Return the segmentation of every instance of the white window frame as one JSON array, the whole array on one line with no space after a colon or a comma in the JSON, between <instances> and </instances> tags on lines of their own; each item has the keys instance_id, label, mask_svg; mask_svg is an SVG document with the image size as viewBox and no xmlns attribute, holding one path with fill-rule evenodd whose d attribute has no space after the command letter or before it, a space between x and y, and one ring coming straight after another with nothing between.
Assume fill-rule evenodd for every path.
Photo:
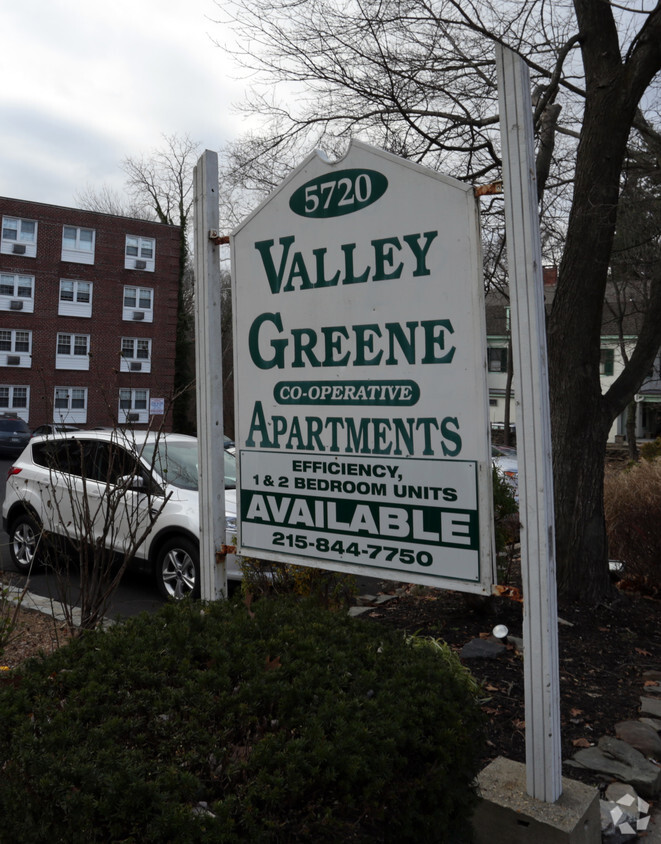
<instances>
[{"instance_id":1,"label":"white window frame","mask_svg":"<svg viewBox=\"0 0 661 844\"><path fill-rule=\"evenodd\" d=\"M93 286L94 282L62 278L60 280L58 306L58 315L63 316L73 316L87 318L91 318L92 314ZM63 299L62 293L65 286L72 285L72 299ZM84 295L81 301L80 296L86 285L89 289L89 301L84 301Z\"/></svg>"},{"instance_id":2,"label":"white window frame","mask_svg":"<svg viewBox=\"0 0 661 844\"><path fill-rule=\"evenodd\" d=\"M9 334L10 349L0 349L0 366L16 367L21 368L30 368L31 364L32 344L32 331L23 329L14 329L0 328L0 343L8 341L4 334ZM26 335L28 348L18 348L20 339L20 346L24 344L25 340L23 335Z\"/></svg>"},{"instance_id":3,"label":"white window frame","mask_svg":"<svg viewBox=\"0 0 661 844\"><path fill-rule=\"evenodd\" d=\"M615 372L615 349L612 347L601 347L600 352L600 358L599 371L600 377L610 378L614 376Z\"/></svg>"},{"instance_id":4,"label":"white window frame","mask_svg":"<svg viewBox=\"0 0 661 844\"><path fill-rule=\"evenodd\" d=\"M138 270L149 272L154 272L155 268L155 261L156 239L152 238L132 235L126 235L125 248L125 269Z\"/></svg>"},{"instance_id":5,"label":"white window frame","mask_svg":"<svg viewBox=\"0 0 661 844\"><path fill-rule=\"evenodd\" d=\"M120 349L120 372L142 373L151 373L152 339L146 338L122 337ZM146 345L146 355L144 354L145 350Z\"/></svg>"},{"instance_id":6,"label":"white window frame","mask_svg":"<svg viewBox=\"0 0 661 844\"><path fill-rule=\"evenodd\" d=\"M62 243L61 260L66 261L85 264L94 264L95 252L95 230L90 228L83 227L64 224L62 231ZM72 231L76 234L73 238L69 237L69 241L73 240L73 245L65 245L65 236L67 230ZM91 243L89 246L86 241L82 236L83 232L91 234Z\"/></svg>"},{"instance_id":7,"label":"white window frame","mask_svg":"<svg viewBox=\"0 0 661 844\"><path fill-rule=\"evenodd\" d=\"M119 388L118 411L118 420L119 424L146 424L149 420L149 405L150 393L149 389L143 388Z\"/></svg>"},{"instance_id":8,"label":"white window frame","mask_svg":"<svg viewBox=\"0 0 661 844\"><path fill-rule=\"evenodd\" d=\"M488 373L507 374L507 367L509 351L508 346L492 345L488 345L487 350ZM498 367L494 366L498 361Z\"/></svg>"},{"instance_id":9,"label":"white window frame","mask_svg":"<svg viewBox=\"0 0 661 844\"><path fill-rule=\"evenodd\" d=\"M37 251L38 221L8 215L2 217L2 225L0 241L0 253L23 257L35 258ZM9 233L14 231L13 223L16 223L16 233L14 237Z\"/></svg>"},{"instance_id":10,"label":"white window frame","mask_svg":"<svg viewBox=\"0 0 661 844\"><path fill-rule=\"evenodd\" d=\"M0 311L10 311L18 313L34 313L34 306L35 277L32 275L26 275L15 273L10 273L0 272ZM2 292L1 287L10 284L13 286L13 294ZM30 296L26 296L21 290L25 290L28 286L30 290Z\"/></svg>"},{"instance_id":11,"label":"white window frame","mask_svg":"<svg viewBox=\"0 0 661 844\"><path fill-rule=\"evenodd\" d=\"M30 396L30 387L27 385L16 385L0 384L0 412L10 412L15 414L24 421L27 422L29 418Z\"/></svg>"},{"instance_id":12,"label":"white window frame","mask_svg":"<svg viewBox=\"0 0 661 844\"><path fill-rule=\"evenodd\" d=\"M74 424L87 423L88 391L88 387L75 387L57 386L54 388L53 413L53 421L57 423L62 422Z\"/></svg>"},{"instance_id":13,"label":"white window frame","mask_svg":"<svg viewBox=\"0 0 661 844\"><path fill-rule=\"evenodd\" d=\"M125 321L130 321L150 323L153 322L154 290L151 288L141 286L127 285L123 287L123 312L122 319ZM149 298L150 304L148 308L140 304L145 292L149 292ZM136 304L134 305L127 304L127 295L129 291L133 291Z\"/></svg>"},{"instance_id":14,"label":"white window frame","mask_svg":"<svg viewBox=\"0 0 661 844\"><path fill-rule=\"evenodd\" d=\"M56 360L55 369L80 370L89 370L90 352L90 335L77 332L58 332L56 336ZM63 347L68 347L68 351L62 351ZM80 351L84 344L85 351Z\"/></svg>"}]
</instances>

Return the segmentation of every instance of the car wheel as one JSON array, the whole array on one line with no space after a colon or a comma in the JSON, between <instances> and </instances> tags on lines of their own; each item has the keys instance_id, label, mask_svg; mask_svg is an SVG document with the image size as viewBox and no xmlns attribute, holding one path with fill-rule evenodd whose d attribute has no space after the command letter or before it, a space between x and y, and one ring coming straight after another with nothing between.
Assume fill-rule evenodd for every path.
<instances>
[{"instance_id":1,"label":"car wheel","mask_svg":"<svg viewBox=\"0 0 661 844\"><path fill-rule=\"evenodd\" d=\"M39 545L42 540L42 528L38 520L29 513L22 513L12 522L9 533L10 545L10 554L12 562L16 569L23 574L35 573L40 566L41 551Z\"/></svg>"},{"instance_id":2,"label":"car wheel","mask_svg":"<svg viewBox=\"0 0 661 844\"><path fill-rule=\"evenodd\" d=\"M162 596L169 600L180 600L187 597L198 598L200 594L199 551L197 544L192 541L182 537L169 540L161 547L156 559L156 576L158 589Z\"/></svg>"}]
</instances>

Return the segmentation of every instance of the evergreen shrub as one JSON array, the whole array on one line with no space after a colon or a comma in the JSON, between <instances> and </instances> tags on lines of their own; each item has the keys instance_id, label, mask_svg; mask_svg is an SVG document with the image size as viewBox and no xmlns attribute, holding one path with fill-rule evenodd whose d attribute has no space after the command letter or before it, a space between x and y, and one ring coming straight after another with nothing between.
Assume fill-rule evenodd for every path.
<instances>
[{"instance_id":1,"label":"evergreen shrub","mask_svg":"<svg viewBox=\"0 0 661 844\"><path fill-rule=\"evenodd\" d=\"M500 555L512 550L513 546L519 542L520 536L519 510L513 487L498 471L494 465L492 469L492 491L494 518L494 531L496 552Z\"/></svg>"},{"instance_id":2,"label":"evergreen shrub","mask_svg":"<svg viewBox=\"0 0 661 844\"><path fill-rule=\"evenodd\" d=\"M99 632L89 632L47 657L33 660L0 678L0 810L3 844L126 842L252 842L456 842L468 839L483 732L477 685L447 646L413 647L397 632L293 599L260 599L250 608L236 601L206 605L183 602Z\"/></svg>"}]
</instances>

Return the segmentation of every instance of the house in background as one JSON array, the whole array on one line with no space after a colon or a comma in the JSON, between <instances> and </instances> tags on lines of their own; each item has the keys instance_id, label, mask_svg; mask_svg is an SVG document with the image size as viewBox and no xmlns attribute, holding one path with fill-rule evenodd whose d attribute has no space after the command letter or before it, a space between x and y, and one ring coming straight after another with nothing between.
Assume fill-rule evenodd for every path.
<instances>
[{"instance_id":1,"label":"house in background","mask_svg":"<svg viewBox=\"0 0 661 844\"><path fill-rule=\"evenodd\" d=\"M493 430L502 430L504 426L508 371L510 359L510 312L509 299L498 291L490 291L486 298L487 357L490 421ZM629 355L633 350L641 321L641 312L635 308L634 296L625 296L612 287L603 311L600 359L600 376L603 393L614 382L624 367L622 344ZM634 406L635 420L635 435L637 440L653 439L661 434L661 358L658 354L654 366L635 398ZM614 421L609 434L609 442L623 442L627 437L627 410ZM546 306L552 302L557 278L555 268L544 268L544 289ZM510 426L516 428L516 397L512 383L510 398ZM622 304L626 299L626 309Z\"/></svg>"},{"instance_id":2,"label":"house in background","mask_svg":"<svg viewBox=\"0 0 661 844\"><path fill-rule=\"evenodd\" d=\"M180 228L153 222L0 197L0 412L18 415L33 428L47 422L62 422L86 427L124 425L172 427L169 411L173 393L180 248Z\"/></svg>"}]
</instances>

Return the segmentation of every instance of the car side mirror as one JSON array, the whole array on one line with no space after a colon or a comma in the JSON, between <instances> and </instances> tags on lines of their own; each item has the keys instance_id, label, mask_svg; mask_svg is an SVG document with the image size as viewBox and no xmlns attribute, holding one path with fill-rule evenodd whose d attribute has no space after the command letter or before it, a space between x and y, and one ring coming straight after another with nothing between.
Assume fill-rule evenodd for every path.
<instances>
[{"instance_id":1,"label":"car side mirror","mask_svg":"<svg viewBox=\"0 0 661 844\"><path fill-rule=\"evenodd\" d=\"M116 485L128 489L126 490L142 491L146 491L147 484L142 476L133 474L134 475L127 475L118 477L117 480Z\"/></svg>"}]
</instances>

